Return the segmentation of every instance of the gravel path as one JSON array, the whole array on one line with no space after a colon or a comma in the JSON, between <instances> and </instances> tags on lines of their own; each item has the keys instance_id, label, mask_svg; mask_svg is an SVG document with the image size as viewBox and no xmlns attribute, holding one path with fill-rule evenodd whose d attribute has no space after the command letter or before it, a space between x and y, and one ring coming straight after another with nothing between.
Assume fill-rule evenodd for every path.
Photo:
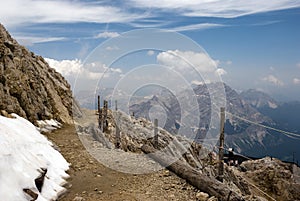
<instances>
[{"instance_id":1,"label":"gravel path","mask_svg":"<svg viewBox=\"0 0 300 201\"><path fill-rule=\"evenodd\" d=\"M114 200L118 201L125 200L153 200L157 201L164 200L196 200L197 189L188 184L183 180L167 170L162 169L157 172L146 174L128 174L113 170L103 165L92 157L82 144L77 134L74 126L64 126L64 127L51 133L44 134L59 147L60 151L66 159L71 164L69 172L70 176L68 187L68 191L60 200L64 201L75 200L79 201ZM115 162L116 165L121 166L125 164L119 164L113 156L116 155L123 157L128 154L119 150L115 150L114 152L107 154L106 152L104 160L108 160L110 155L111 156L110 160ZM94 144L93 149L100 155L102 150L108 152L108 150L100 147L100 145ZM144 166L148 165L151 167L160 167L155 162L145 159ZM136 160L130 161L128 163L138 162L139 158L137 156ZM86 140L91 140L87 138Z\"/></svg>"}]
</instances>

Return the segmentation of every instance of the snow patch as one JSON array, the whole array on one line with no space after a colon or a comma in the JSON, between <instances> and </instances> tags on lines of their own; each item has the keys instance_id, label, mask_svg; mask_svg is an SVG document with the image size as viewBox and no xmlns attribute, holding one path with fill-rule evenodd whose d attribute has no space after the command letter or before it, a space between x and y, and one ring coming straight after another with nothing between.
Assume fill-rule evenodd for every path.
<instances>
[{"instance_id":1,"label":"snow patch","mask_svg":"<svg viewBox=\"0 0 300 201\"><path fill-rule=\"evenodd\" d=\"M38 120L37 122L38 126L38 130L41 132L49 132L55 130L59 128L61 128L62 124L57 121L53 119L49 120Z\"/></svg>"},{"instance_id":2,"label":"snow patch","mask_svg":"<svg viewBox=\"0 0 300 201\"><path fill-rule=\"evenodd\" d=\"M41 135L34 125L25 119L15 114L11 114L17 118L13 119L0 116L0 194L1 200L14 201L23 201L31 200L30 196L24 193L22 189L29 189L39 195L37 201L52 200L56 200L65 189L61 186L66 183L65 179L69 176L65 171L69 169L69 165L62 155L52 147L53 145L45 136ZM41 175L42 169L47 169L43 186L41 192L39 192L35 184L35 179Z\"/></svg>"},{"instance_id":3,"label":"snow patch","mask_svg":"<svg viewBox=\"0 0 300 201\"><path fill-rule=\"evenodd\" d=\"M268 104L270 108L275 109L278 107L277 104L272 102L268 101Z\"/></svg>"}]
</instances>

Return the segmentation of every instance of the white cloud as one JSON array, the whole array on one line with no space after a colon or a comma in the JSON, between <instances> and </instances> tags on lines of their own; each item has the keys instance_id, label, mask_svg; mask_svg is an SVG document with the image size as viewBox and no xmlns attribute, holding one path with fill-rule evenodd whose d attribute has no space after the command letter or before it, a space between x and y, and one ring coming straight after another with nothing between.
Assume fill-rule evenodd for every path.
<instances>
[{"instance_id":1,"label":"white cloud","mask_svg":"<svg viewBox=\"0 0 300 201\"><path fill-rule=\"evenodd\" d=\"M247 1L241 0L228 1L220 0L209 0L205 1L193 0L188 1L176 0L151 0L153 1L145 0L130 0L136 7L143 8L154 8L163 10L174 11L178 12L183 15L188 16L218 17L227 18L232 18L241 16L245 15L284 9L291 8L300 7L300 1L288 0L268 0L264 1L258 0Z\"/></svg>"},{"instance_id":2,"label":"white cloud","mask_svg":"<svg viewBox=\"0 0 300 201\"><path fill-rule=\"evenodd\" d=\"M48 63L50 67L54 68L57 72L61 73L66 79L73 79L77 77L77 76L81 76L86 78L89 79L99 79L102 75L102 73L90 71L89 69L84 69L82 61L77 59L73 60L62 60L60 61L52 59L46 58L45 59L47 63Z\"/></svg>"},{"instance_id":3,"label":"white cloud","mask_svg":"<svg viewBox=\"0 0 300 201\"><path fill-rule=\"evenodd\" d=\"M179 32L184 31L201 30L220 27L228 26L226 25L210 23L202 23L200 24L195 24L183 26L176 27L171 29L173 31L177 31Z\"/></svg>"},{"instance_id":4,"label":"white cloud","mask_svg":"<svg viewBox=\"0 0 300 201\"><path fill-rule=\"evenodd\" d=\"M111 68L109 69L113 72L120 73L121 75L122 71L120 68Z\"/></svg>"},{"instance_id":5,"label":"white cloud","mask_svg":"<svg viewBox=\"0 0 300 201\"><path fill-rule=\"evenodd\" d=\"M215 71L218 64L218 62L210 58L207 54L200 52L186 51L174 50L170 50L168 51L159 53L157 56L157 61L161 64L175 68L179 70L185 70L192 67L193 68L200 72L213 72Z\"/></svg>"},{"instance_id":6,"label":"white cloud","mask_svg":"<svg viewBox=\"0 0 300 201\"><path fill-rule=\"evenodd\" d=\"M275 68L271 66L268 68L272 71L275 71Z\"/></svg>"},{"instance_id":7,"label":"white cloud","mask_svg":"<svg viewBox=\"0 0 300 201\"><path fill-rule=\"evenodd\" d=\"M224 69L220 68L219 68L217 69L216 69L215 73L220 76L228 74L227 73Z\"/></svg>"},{"instance_id":8,"label":"white cloud","mask_svg":"<svg viewBox=\"0 0 300 201\"><path fill-rule=\"evenodd\" d=\"M99 34L94 37L96 38L112 38L120 36L120 34L116 32L101 32L103 33L99 33Z\"/></svg>"},{"instance_id":9,"label":"white cloud","mask_svg":"<svg viewBox=\"0 0 300 201\"><path fill-rule=\"evenodd\" d=\"M68 76L80 73L82 70L82 64L81 60L76 59L74 60L64 60L58 61L53 59L47 58L45 58L46 62L48 63L50 67L54 68L56 71L60 73L64 76Z\"/></svg>"},{"instance_id":10,"label":"white cloud","mask_svg":"<svg viewBox=\"0 0 300 201\"><path fill-rule=\"evenodd\" d=\"M58 41L66 40L66 38L62 37L41 37L25 36L21 36L16 34L16 35L12 36L22 45L27 46L32 46L34 44L38 43L42 43Z\"/></svg>"},{"instance_id":11,"label":"white cloud","mask_svg":"<svg viewBox=\"0 0 300 201\"><path fill-rule=\"evenodd\" d=\"M96 80L104 77L107 78L114 74L121 74L122 70L119 68L110 68L108 67L104 64L98 62L96 63L89 63L83 64L82 61L77 59L73 60L63 60L59 61L54 59L46 58L45 59L46 61L49 65L51 67L68 79L69 78L79 78L77 77L78 75L80 79L81 78Z\"/></svg>"},{"instance_id":12,"label":"white cloud","mask_svg":"<svg viewBox=\"0 0 300 201\"><path fill-rule=\"evenodd\" d=\"M253 26L263 26L270 25L282 22L281 20L274 20L270 21L267 21L253 24Z\"/></svg>"},{"instance_id":13,"label":"white cloud","mask_svg":"<svg viewBox=\"0 0 300 201\"><path fill-rule=\"evenodd\" d=\"M107 46L105 49L109 51L117 50L121 49L119 47L115 46Z\"/></svg>"},{"instance_id":14,"label":"white cloud","mask_svg":"<svg viewBox=\"0 0 300 201\"><path fill-rule=\"evenodd\" d=\"M5 6L0 6L0 20L4 25L8 27L21 25L25 24L40 23L64 23L87 22L103 23L124 22L130 22L136 19L142 18L141 16L127 12L120 8L109 6L105 6L98 3L94 3L75 1L62 1L54 0L56 1L46 0L11 0L5 2Z\"/></svg>"},{"instance_id":15,"label":"white cloud","mask_svg":"<svg viewBox=\"0 0 300 201\"><path fill-rule=\"evenodd\" d=\"M300 68L300 61L296 66L299 68Z\"/></svg>"},{"instance_id":16,"label":"white cloud","mask_svg":"<svg viewBox=\"0 0 300 201\"><path fill-rule=\"evenodd\" d=\"M294 84L300 84L300 79L298 78L294 78L293 81Z\"/></svg>"},{"instance_id":17,"label":"white cloud","mask_svg":"<svg viewBox=\"0 0 300 201\"><path fill-rule=\"evenodd\" d=\"M191 84L197 85L201 85L206 84L204 82L196 80L192 80Z\"/></svg>"},{"instance_id":18,"label":"white cloud","mask_svg":"<svg viewBox=\"0 0 300 201\"><path fill-rule=\"evenodd\" d=\"M202 52L187 51L173 50L167 50L169 51L159 53L157 56L157 62L162 65L166 66L175 71L185 78L186 81L193 84L195 81L206 82L206 83L211 82L220 81L220 75L225 75L226 71L222 68L218 68L219 62L218 60L214 60L209 57L206 53Z\"/></svg>"},{"instance_id":19,"label":"white cloud","mask_svg":"<svg viewBox=\"0 0 300 201\"><path fill-rule=\"evenodd\" d=\"M153 50L149 50L147 53L148 56L150 56L154 55L155 52Z\"/></svg>"},{"instance_id":20,"label":"white cloud","mask_svg":"<svg viewBox=\"0 0 300 201\"><path fill-rule=\"evenodd\" d=\"M265 77L262 79L262 80L270 83L277 86L283 86L284 84L282 81L273 75L269 75Z\"/></svg>"},{"instance_id":21,"label":"white cloud","mask_svg":"<svg viewBox=\"0 0 300 201\"><path fill-rule=\"evenodd\" d=\"M226 65L232 65L232 61L231 60L227 60L229 61L226 61Z\"/></svg>"}]
</instances>

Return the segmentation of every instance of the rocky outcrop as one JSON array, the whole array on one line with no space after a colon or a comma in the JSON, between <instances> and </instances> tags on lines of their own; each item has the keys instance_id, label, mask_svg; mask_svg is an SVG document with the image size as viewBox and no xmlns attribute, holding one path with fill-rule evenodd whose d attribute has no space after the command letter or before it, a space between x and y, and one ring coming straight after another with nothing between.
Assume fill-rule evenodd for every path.
<instances>
[{"instance_id":1,"label":"rocky outcrop","mask_svg":"<svg viewBox=\"0 0 300 201\"><path fill-rule=\"evenodd\" d=\"M295 164L289 163L285 163L279 160L274 158L267 157L262 159L256 160L252 160L246 161L241 164L241 169L242 167L243 171L242 177L249 178L248 180L254 183L255 187L266 193L275 200L300 200L300 195L299 168Z\"/></svg>"},{"instance_id":2,"label":"rocky outcrop","mask_svg":"<svg viewBox=\"0 0 300 201\"><path fill-rule=\"evenodd\" d=\"M36 55L17 43L17 41L13 39L3 26L0 23L0 110L4 110L10 113L16 113L34 123L38 120L51 119L55 119L63 123L72 124L72 104L73 100L70 86L64 78L52 68L50 68L46 61L40 56Z\"/></svg>"},{"instance_id":3,"label":"rocky outcrop","mask_svg":"<svg viewBox=\"0 0 300 201\"><path fill-rule=\"evenodd\" d=\"M204 200L237 200L255 201L276 200L299 200L300 184L300 168L293 164L286 163L274 158L265 158L258 160L252 160L244 161L241 165L231 166L224 164L223 184L217 180L219 173L218 174L219 161L215 152L209 150L202 145L179 135L172 135L162 128L158 128L158 141L157 148L155 148L154 137L154 128L152 123L144 118L137 118L127 115L120 111L114 111L108 110L108 129L104 132L98 129L96 124L97 120L94 111L90 111L86 110L85 117L80 119L75 119L78 133L85 145L91 153L98 153L96 157L105 158L105 164L109 164L109 167L114 168L126 167L126 171L133 168L147 169L154 165L141 160L144 153L147 153L147 158L151 158L191 184L201 191L198 196L200 201L205 196ZM119 149L114 149L116 140L116 122L121 132L121 136ZM136 161L131 158L126 153L134 153L134 158L140 157ZM114 160L117 154L119 160ZM89 141L85 139L94 139ZM163 152L156 152L159 150Z\"/></svg>"}]
</instances>

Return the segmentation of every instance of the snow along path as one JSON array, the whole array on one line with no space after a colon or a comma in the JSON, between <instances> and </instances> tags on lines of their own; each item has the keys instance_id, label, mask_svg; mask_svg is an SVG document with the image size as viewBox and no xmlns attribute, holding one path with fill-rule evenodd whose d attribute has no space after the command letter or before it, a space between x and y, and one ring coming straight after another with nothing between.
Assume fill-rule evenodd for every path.
<instances>
[{"instance_id":1,"label":"snow along path","mask_svg":"<svg viewBox=\"0 0 300 201\"><path fill-rule=\"evenodd\" d=\"M65 180L68 176L65 171L69 169L69 165L62 155L52 147L53 144L47 140L47 138L39 133L35 126L25 119L15 114L11 114L16 118L13 119L0 116L0 194L1 200L12 201L25 201L33 199L30 196L23 192L23 189L29 189L39 195L38 196L37 201L53 200L57 199L60 194L66 190L61 186L67 182ZM35 179L41 176L42 168L47 169L43 186L41 192L38 191L35 184Z\"/></svg>"}]
</instances>

